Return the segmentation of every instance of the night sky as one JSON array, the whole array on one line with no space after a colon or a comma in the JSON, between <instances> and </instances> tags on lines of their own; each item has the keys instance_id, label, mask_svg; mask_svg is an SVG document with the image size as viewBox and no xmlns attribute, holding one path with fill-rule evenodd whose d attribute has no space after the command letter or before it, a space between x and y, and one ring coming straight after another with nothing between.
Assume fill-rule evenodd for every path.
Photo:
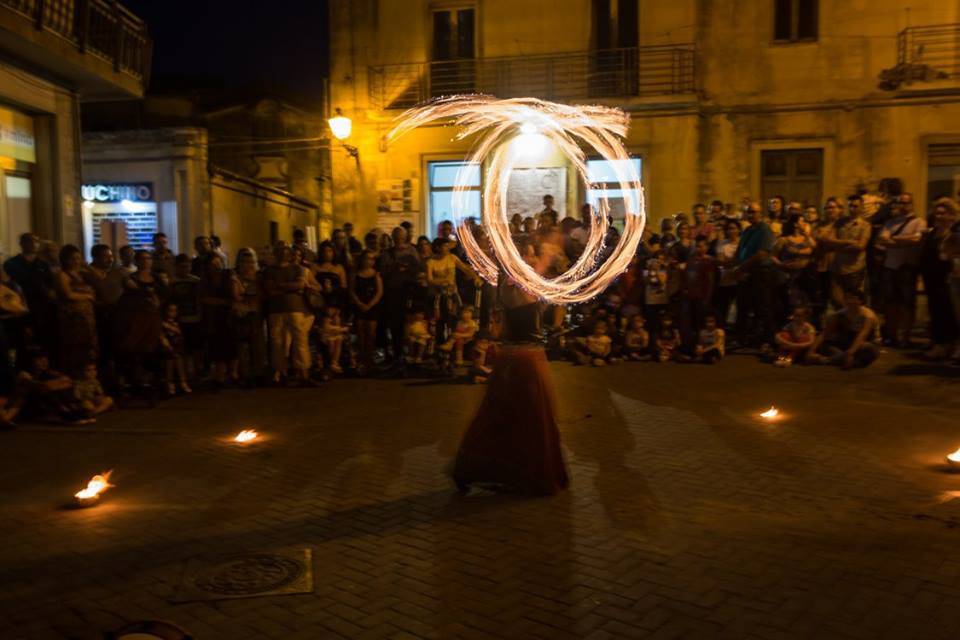
<instances>
[{"instance_id":1,"label":"night sky","mask_svg":"<svg viewBox=\"0 0 960 640\"><path fill-rule=\"evenodd\" d=\"M305 102L318 101L321 95L326 65L326 40L327 0L277 0L261 3L238 3L232 0L122 0L124 5L145 20L154 39L153 74L152 88L157 91L172 88L224 88L267 92Z\"/></svg>"}]
</instances>

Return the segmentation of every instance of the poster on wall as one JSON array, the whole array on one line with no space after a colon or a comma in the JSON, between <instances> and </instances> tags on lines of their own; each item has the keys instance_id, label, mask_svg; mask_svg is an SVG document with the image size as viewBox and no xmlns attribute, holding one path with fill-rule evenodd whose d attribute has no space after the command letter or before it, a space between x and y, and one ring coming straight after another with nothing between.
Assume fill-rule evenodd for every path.
<instances>
[{"instance_id":1,"label":"poster on wall","mask_svg":"<svg viewBox=\"0 0 960 640\"><path fill-rule=\"evenodd\" d=\"M417 199L418 180L412 179L381 179L376 181L376 188L378 200L377 209L379 215L403 212L412 212L416 210L415 204Z\"/></svg>"},{"instance_id":2,"label":"poster on wall","mask_svg":"<svg viewBox=\"0 0 960 640\"><path fill-rule=\"evenodd\" d=\"M511 172L507 194L507 207L508 217L519 213L522 217L534 216L543 209L543 196L548 194L554 196L554 208L558 213L561 219L565 217L567 169L563 167L516 169Z\"/></svg>"}]
</instances>

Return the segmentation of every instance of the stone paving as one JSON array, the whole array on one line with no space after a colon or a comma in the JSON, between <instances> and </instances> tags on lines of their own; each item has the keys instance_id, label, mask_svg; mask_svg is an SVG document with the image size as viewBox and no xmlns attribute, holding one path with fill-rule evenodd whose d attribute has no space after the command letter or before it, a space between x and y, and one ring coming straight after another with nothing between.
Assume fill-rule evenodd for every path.
<instances>
[{"instance_id":1,"label":"stone paving","mask_svg":"<svg viewBox=\"0 0 960 640\"><path fill-rule=\"evenodd\" d=\"M483 388L425 380L335 381L317 390L228 391L168 402L157 409L114 413L92 427L26 427L0 435L0 639L96 638L132 619L167 619L187 628L198 640L260 638L957 638L960 628L960 476L945 472L944 455L960 446L960 376L887 354L874 369L852 373L826 368L776 369L736 356L716 366L632 364L600 369L554 364L564 442L572 477L571 490L553 498L455 494L445 472ZM173 595L188 562L225 553L311 548L315 588L308 594L173 604ZM92 474L111 468L116 486L97 507L83 511L59 508ZM245 449L228 443L227 436L247 426L263 431L264 441ZM768 425L755 415L774 402L785 411L783 419Z\"/></svg>"}]
</instances>

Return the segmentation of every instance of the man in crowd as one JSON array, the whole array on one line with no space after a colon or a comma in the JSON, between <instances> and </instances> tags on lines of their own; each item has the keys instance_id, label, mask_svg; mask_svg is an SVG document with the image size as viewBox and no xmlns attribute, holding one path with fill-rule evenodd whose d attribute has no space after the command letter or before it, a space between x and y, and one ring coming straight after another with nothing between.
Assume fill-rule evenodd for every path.
<instances>
[{"instance_id":1,"label":"man in crowd","mask_svg":"<svg viewBox=\"0 0 960 640\"><path fill-rule=\"evenodd\" d=\"M769 257L775 243L774 233L764 219L763 210L758 202L752 201L746 207L744 213L745 220L750 225L742 232L735 257L738 266L734 270L739 281L737 299L737 333L741 344L745 344L751 335L760 340L761 346L767 348L771 345L776 328L774 322L776 316L776 281L775 269ZM751 316L753 326L751 331Z\"/></svg>"},{"instance_id":2,"label":"man in crowd","mask_svg":"<svg viewBox=\"0 0 960 640\"><path fill-rule=\"evenodd\" d=\"M194 276L202 277L206 256L214 251L209 236L197 236L194 241L194 245L195 255L192 261L191 272Z\"/></svg>"},{"instance_id":3,"label":"man in crowd","mask_svg":"<svg viewBox=\"0 0 960 640\"><path fill-rule=\"evenodd\" d=\"M271 361L273 372L273 382L277 385L292 367L295 381L302 385L312 385L309 375L311 361L308 338L314 317L307 306L304 290L306 286L305 271L301 266L293 263L293 252L286 243L280 242L273 248L274 264L267 268L264 281L268 298L268 319Z\"/></svg>"},{"instance_id":4,"label":"man in crowd","mask_svg":"<svg viewBox=\"0 0 960 640\"><path fill-rule=\"evenodd\" d=\"M345 222L342 227L347 239L348 249L355 262L355 260L363 250L363 247L360 241L354 237L354 226L352 222Z\"/></svg>"},{"instance_id":5,"label":"man in crowd","mask_svg":"<svg viewBox=\"0 0 960 640\"><path fill-rule=\"evenodd\" d=\"M896 206L892 208L891 215L882 228L877 239L878 248L885 252L881 276L881 291L885 320L885 339L889 344L908 346L915 316L916 297L922 235L926 228L926 222L914 214L912 193L904 193L899 196Z\"/></svg>"},{"instance_id":6,"label":"man in crowd","mask_svg":"<svg viewBox=\"0 0 960 640\"><path fill-rule=\"evenodd\" d=\"M175 255L168 247L168 236L164 233L160 232L153 235L152 242L154 248L153 253L153 269L155 273L161 273L166 275L168 279L172 279L175 269L174 263L175 259ZM111 263L112 261L112 252L111 254Z\"/></svg>"},{"instance_id":7,"label":"man in crowd","mask_svg":"<svg viewBox=\"0 0 960 640\"><path fill-rule=\"evenodd\" d=\"M844 295L843 307L828 317L824 331L819 335L809 352L808 361L815 362L827 362L838 365L845 369L869 366L878 356L878 350L872 341L878 326L878 318L872 310L863 305L863 294L855 290L847 290Z\"/></svg>"},{"instance_id":8,"label":"man in crowd","mask_svg":"<svg viewBox=\"0 0 960 640\"><path fill-rule=\"evenodd\" d=\"M229 268L229 258L222 246L221 238L217 235L211 235L210 240L212 253L213 253L220 257L223 268Z\"/></svg>"},{"instance_id":9,"label":"man in crowd","mask_svg":"<svg viewBox=\"0 0 960 640\"><path fill-rule=\"evenodd\" d=\"M296 227L293 232L293 247L299 250L307 262L314 263L317 261L317 254L310 249L305 230Z\"/></svg>"},{"instance_id":10,"label":"man in crowd","mask_svg":"<svg viewBox=\"0 0 960 640\"><path fill-rule=\"evenodd\" d=\"M31 331L37 344L48 350L52 348L56 329L56 315L53 303L54 299L53 280L49 265L39 257L40 240L34 233L23 233L18 241L22 252L4 262L3 267L8 276L20 287L29 310L29 314L25 320L25 327Z\"/></svg>"},{"instance_id":11,"label":"man in crowd","mask_svg":"<svg viewBox=\"0 0 960 640\"><path fill-rule=\"evenodd\" d=\"M396 364L402 368L404 361L403 357L405 317L412 290L416 283L420 263L415 247L410 244L406 230L402 227L394 227L392 234L393 246L382 252L379 257L378 270L382 278L384 293L382 311L386 326L390 333L394 359Z\"/></svg>"},{"instance_id":12,"label":"man in crowd","mask_svg":"<svg viewBox=\"0 0 960 640\"><path fill-rule=\"evenodd\" d=\"M831 237L818 238L818 241L834 252L831 264L831 284L830 297L836 308L843 306L844 292L853 290L864 294L866 275L866 251L871 233L871 226L863 217L863 197L855 194L848 197L847 213L839 219L834 226L835 230Z\"/></svg>"}]
</instances>

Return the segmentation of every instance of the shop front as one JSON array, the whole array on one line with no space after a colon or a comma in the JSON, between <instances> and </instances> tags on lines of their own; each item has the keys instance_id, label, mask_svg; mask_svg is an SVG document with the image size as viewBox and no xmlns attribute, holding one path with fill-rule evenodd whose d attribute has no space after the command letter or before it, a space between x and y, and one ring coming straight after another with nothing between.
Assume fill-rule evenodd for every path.
<instances>
[{"instance_id":1,"label":"shop front","mask_svg":"<svg viewBox=\"0 0 960 640\"><path fill-rule=\"evenodd\" d=\"M151 247L153 235L159 231L157 205L154 195L154 185L150 181L139 183L105 183L83 184L81 189L84 243L87 248L98 244L106 244L115 248L128 244L137 249Z\"/></svg>"},{"instance_id":2,"label":"shop front","mask_svg":"<svg viewBox=\"0 0 960 640\"><path fill-rule=\"evenodd\" d=\"M18 240L20 235L34 230L33 180L35 175L36 155L33 117L13 109L0 106L0 183L0 250L6 257L18 253Z\"/></svg>"}]
</instances>

